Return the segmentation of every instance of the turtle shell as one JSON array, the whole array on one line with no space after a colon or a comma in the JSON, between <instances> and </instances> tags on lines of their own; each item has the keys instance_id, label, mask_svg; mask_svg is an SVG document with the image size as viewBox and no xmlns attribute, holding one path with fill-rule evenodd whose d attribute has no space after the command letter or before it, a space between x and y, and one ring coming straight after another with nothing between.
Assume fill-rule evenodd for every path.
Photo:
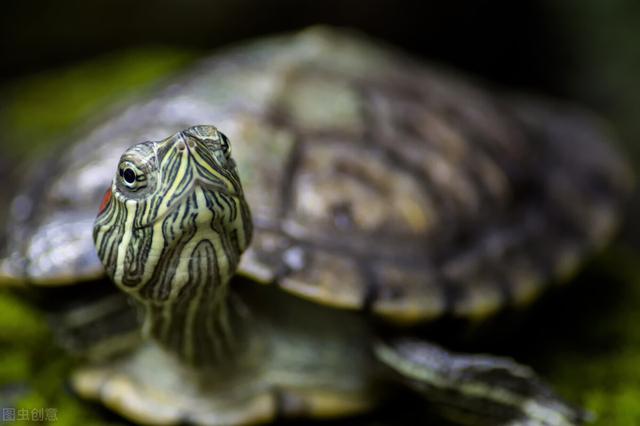
<instances>
[{"instance_id":1,"label":"turtle shell","mask_svg":"<svg viewBox=\"0 0 640 426\"><path fill-rule=\"evenodd\" d=\"M46 186L31 184L13 203L26 206L9 226L12 236L7 256L0 268L5 277L43 284L79 281L103 273L91 241L91 225L122 151L135 142L158 139L195 124L214 124L229 137L255 223L254 241L242 260L239 273L318 302L343 308L363 309L398 322L424 321L446 313L461 316L478 316L531 300L548 282L568 276L582 258L608 240L615 227L622 202L630 187L630 171L608 144L609 136L595 117L574 107L490 91L474 83L348 33L316 28L295 35L269 39L219 53L153 93L102 118L99 124L79 133L63 156L58 153L46 175Z\"/></svg>"}]
</instances>

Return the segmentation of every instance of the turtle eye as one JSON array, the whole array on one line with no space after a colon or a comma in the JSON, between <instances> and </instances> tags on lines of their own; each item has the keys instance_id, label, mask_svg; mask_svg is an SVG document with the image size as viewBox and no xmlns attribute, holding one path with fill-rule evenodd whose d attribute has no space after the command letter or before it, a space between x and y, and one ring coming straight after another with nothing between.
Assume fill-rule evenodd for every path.
<instances>
[{"instance_id":1,"label":"turtle eye","mask_svg":"<svg viewBox=\"0 0 640 426\"><path fill-rule=\"evenodd\" d=\"M119 169L120 183L127 189L134 192L141 190L147 186L147 180L145 175L143 171L134 164L128 161L124 161L119 165Z\"/></svg>"},{"instance_id":2,"label":"turtle eye","mask_svg":"<svg viewBox=\"0 0 640 426\"><path fill-rule=\"evenodd\" d=\"M134 184L136 180L136 176L135 171L131 168L125 168L123 172L123 178L125 182L125 184L129 185L133 185Z\"/></svg>"}]
</instances>

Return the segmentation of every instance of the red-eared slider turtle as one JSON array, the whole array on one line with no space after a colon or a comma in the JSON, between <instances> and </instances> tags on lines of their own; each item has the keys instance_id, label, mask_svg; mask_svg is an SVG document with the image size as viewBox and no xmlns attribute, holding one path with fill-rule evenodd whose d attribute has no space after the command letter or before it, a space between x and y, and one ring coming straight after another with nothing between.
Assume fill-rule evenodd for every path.
<instances>
[{"instance_id":1,"label":"red-eared slider turtle","mask_svg":"<svg viewBox=\"0 0 640 426\"><path fill-rule=\"evenodd\" d=\"M483 318L504 308L522 306L541 292L548 283L566 278L585 256L605 243L611 235L630 182L628 168L613 151L597 119L573 107L504 94L492 94L471 83L345 33L315 29L293 36L270 39L216 55L156 92L110 115L74 139L75 144L46 169L46 185L32 185L34 196L25 190L13 203L18 218L12 221L8 255L0 267L6 281L50 285L88 280L106 273L139 309L144 339L77 370L72 381L75 390L141 423L249 424L290 416L331 417L367 411L391 390L390 382L401 383L423 395L432 407L461 423L490 424L567 425L582 423L582 413L565 404L526 367L495 356L455 354L421 339L414 326L440 317ZM109 302L83 312L104 327L116 322ZM99 257L93 247L91 229L102 196L93 234Z\"/></svg>"}]
</instances>

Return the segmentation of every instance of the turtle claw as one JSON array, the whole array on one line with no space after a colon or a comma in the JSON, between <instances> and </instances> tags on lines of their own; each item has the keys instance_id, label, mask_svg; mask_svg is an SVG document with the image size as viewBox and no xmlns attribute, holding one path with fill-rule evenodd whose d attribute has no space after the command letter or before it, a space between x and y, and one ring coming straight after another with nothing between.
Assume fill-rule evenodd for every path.
<instances>
[{"instance_id":1,"label":"turtle claw","mask_svg":"<svg viewBox=\"0 0 640 426\"><path fill-rule=\"evenodd\" d=\"M531 369L510 359L486 355L470 355L453 353L435 345L415 339L401 338L389 343L383 343L376 347L377 356L401 377L403 382L426 398L443 416L453 420L458 424L472 425L547 426L576 426L591 422L594 416L566 402L552 391Z\"/></svg>"}]
</instances>

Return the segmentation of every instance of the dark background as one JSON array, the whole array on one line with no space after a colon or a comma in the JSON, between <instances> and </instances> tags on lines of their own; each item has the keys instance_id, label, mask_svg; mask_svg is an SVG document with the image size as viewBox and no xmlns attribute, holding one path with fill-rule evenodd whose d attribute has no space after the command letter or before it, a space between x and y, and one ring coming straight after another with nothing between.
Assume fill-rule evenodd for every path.
<instances>
[{"instance_id":1,"label":"dark background","mask_svg":"<svg viewBox=\"0 0 640 426\"><path fill-rule=\"evenodd\" d=\"M137 45L164 44L208 49L241 39L320 23L354 27L420 54L446 62L508 85L524 86L562 94L567 92L565 83L576 70L580 54L571 39L573 29L567 27L565 12L572 8L571 2L541 1L404 1L328 0L324 1L268 0L233 0L137 1L115 0L71 1L15 1L3 1L0 22L1 55L0 76L5 80L46 68L58 66L109 51ZM582 8L583 2L575 2Z\"/></svg>"}]
</instances>

